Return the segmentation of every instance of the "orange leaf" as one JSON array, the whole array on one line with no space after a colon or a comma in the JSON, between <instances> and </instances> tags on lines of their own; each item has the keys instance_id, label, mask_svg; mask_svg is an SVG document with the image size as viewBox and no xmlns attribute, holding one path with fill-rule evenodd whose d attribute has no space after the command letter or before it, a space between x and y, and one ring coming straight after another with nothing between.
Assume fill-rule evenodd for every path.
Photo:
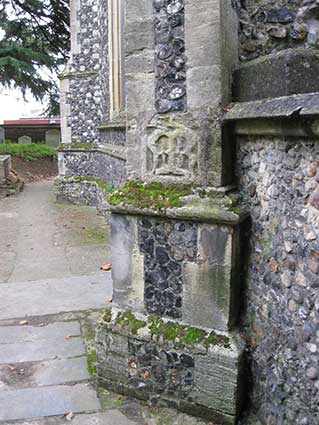
<instances>
[{"instance_id":1,"label":"orange leaf","mask_svg":"<svg viewBox=\"0 0 319 425\"><path fill-rule=\"evenodd\" d=\"M110 264L106 264L102 265L100 269L104 271L110 271L112 269L112 265Z\"/></svg>"}]
</instances>

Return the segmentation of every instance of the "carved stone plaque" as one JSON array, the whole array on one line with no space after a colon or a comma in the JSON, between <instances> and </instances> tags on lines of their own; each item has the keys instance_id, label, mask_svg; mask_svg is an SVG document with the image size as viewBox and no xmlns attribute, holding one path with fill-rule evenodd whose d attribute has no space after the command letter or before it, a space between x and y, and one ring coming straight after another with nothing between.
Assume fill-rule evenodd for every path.
<instances>
[{"instance_id":1,"label":"carved stone plaque","mask_svg":"<svg viewBox=\"0 0 319 425\"><path fill-rule=\"evenodd\" d=\"M195 131L177 124L176 127L164 128L158 128L153 131L148 138L146 146L146 173L148 176L169 177L173 180L177 180L193 181L198 173L198 165L199 149L198 136Z\"/></svg>"}]
</instances>

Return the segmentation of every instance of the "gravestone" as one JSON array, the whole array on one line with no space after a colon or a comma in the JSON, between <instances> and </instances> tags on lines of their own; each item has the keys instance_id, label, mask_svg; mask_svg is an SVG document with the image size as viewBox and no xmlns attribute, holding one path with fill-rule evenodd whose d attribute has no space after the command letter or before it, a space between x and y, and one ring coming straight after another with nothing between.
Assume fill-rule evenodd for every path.
<instances>
[{"instance_id":1,"label":"gravestone","mask_svg":"<svg viewBox=\"0 0 319 425\"><path fill-rule=\"evenodd\" d=\"M5 139L5 131L1 126L0 128L0 143L4 143Z\"/></svg>"},{"instance_id":2,"label":"gravestone","mask_svg":"<svg viewBox=\"0 0 319 425\"><path fill-rule=\"evenodd\" d=\"M32 142L32 138L28 136L20 136L18 139L18 143L21 144L31 144Z\"/></svg>"},{"instance_id":3,"label":"gravestone","mask_svg":"<svg viewBox=\"0 0 319 425\"><path fill-rule=\"evenodd\" d=\"M11 170L11 156L9 155L0 155L0 184L5 184L8 177Z\"/></svg>"},{"instance_id":4,"label":"gravestone","mask_svg":"<svg viewBox=\"0 0 319 425\"><path fill-rule=\"evenodd\" d=\"M45 134L45 141L46 145L54 147L58 147L60 143L60 132L59 130L51 129L52 130L47 130Z\"/></svg>"},{"instance_id":5,"label":"gravestone","mask_svg":"<svg viewBox=\"0 0 319 425\"><path fill-rule=\"evenodd\" d=\"M168 405L194 415L203 416L224 424L235 424L243 402L243 385L244 345L236 329L241 301L241 242L246 216L235 202L236 197L227 185L233 182L231 158L232 135L224 133L221 123L223 108L230 99L232 71L236 65L237 49L237 17L232 0L176 0L168 2L155 0L151 8L149 0L141 0L138 14L134 2L126 3L126 52L129 57L126 65L128 174L131 181L110 197L112 215L111 224L112 275L114 284L112 308L105 313L97 334L97 376L100 383L108 388L143 399L155 405ZM142 49L152 65L142 70L139 58ZM140 18L144 23L142 36Z\"/></svg>"}]
</instances>

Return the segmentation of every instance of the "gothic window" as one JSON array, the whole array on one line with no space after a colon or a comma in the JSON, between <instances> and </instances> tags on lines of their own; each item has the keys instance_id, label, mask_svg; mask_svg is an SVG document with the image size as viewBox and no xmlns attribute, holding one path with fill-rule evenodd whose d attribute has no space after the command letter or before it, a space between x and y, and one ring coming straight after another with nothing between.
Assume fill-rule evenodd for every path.
<instances>
[{"instance_id":1,"label":"gothic window","mask_svg":"<svg viewBox=\"0 0 319 425\"><path fill-rule=\"evenodd\" d=\"M109 13L109 33L110 47L109 45L110 53L109 55L110 59L110 88L111 112L115 115L124 109L125 105L124 80L124 62L123 35L124 21L123 0L109 0L110 4Z\"/></svg>"}]
</instances>

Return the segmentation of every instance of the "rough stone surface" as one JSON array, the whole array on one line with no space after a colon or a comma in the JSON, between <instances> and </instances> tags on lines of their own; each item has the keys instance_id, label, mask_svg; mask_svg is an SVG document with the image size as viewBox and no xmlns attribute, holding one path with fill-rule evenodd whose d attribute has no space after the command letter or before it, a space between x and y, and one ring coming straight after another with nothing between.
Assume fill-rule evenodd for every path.
<instances>
[{"instance_id":1,"label":"rough stone surface","mask_svg":"<svg viewBox=\"0 0 319 425\"><path fill-rule=\"evenodd\" d=\"M319 144L312 140L293 139L285 141L279 138L241 137L239 141L238 172L240 188L245 202L249 205L252 217L251 250L247 278L247 312L244 319L245 327L250 349L254 387L252 398L254 409L265 423L283 424L304 423L315 425L319 421L317 401L318 395L318 375L316 369L319 361L318 344L318 285L318 269L316 265L318 261L318 209L310 204L309 199L317 189L316 177L318 162Z\"/></svg>"},{"instance_id":2,"label":"rough stone surface","mask_svg":"<svg viewBox=\"0 0 319 425\"><path fill-rule=\"evenodd\" d=\"M183 411L213 419L222 424L235 424L236 418L241 402L241 390L238 384L237 380L242 368L242 352L240 346L233 341L227 349L221 346L211 346L208 350L203 346L196 345L184 349L177 349L160 338L156 341L145 335L136 335L123 333L118 329L117 325L103 322L99 326L99 330L97 334L97 370L98 382L107 388L112 389L124 394L133 396L149 402L154 405L169 405Z\"/></svg>"},{"instance_id":3,"label":"rough stone surface","mask_svg":"<svg viewBox=\"0 0 319 425\"><path fill-rule=\"evenodd\" d=\"M186 104L186 67L184 30L184 0L178 0L166 4L162 1L154 2L155 18L155 39L156 61L156 91L155 95L156 103L156 109L158 113L164 113L172 111L181 111L185 110Z\"/></svg>"},{"instance_id":4,"label":"rough stone surface","mask_svg":"<svg viewBox=\"0 0 319 425\"><path fill-rule=\"evenodd\" d=\"M268 0L260 0L257 4L255 0L236 0L239 15L240 29L240 56L243 61L250 60L260 56L271 52L299 46L314 47L318 47L318 23L317 18L318 8L318 4L316 0L282 0L278 1Z\"/></svg>"},{"instance_id":5,"label":"rough stone surface","mask_svg":"<svg viewBox=\"0 0 319 425\"><path fill-rule=\"evenodd\" d=\"M247 63L240 67L234 74L234 100L242 102L267 98L273 98L293 95L295 94L319 92L319 56L316 51L303 49L288 49L283 51L274 53Z\"/></svg>"},{"instance_id":6,"label":"rough stone surface","mask_svg":"<svg viewBox=\"0 0 319 425\"><path fill-rule=\"evenodd\" d=\"M110 185L118 187L126 180L125 161L100 152L89 152L91 151L83 152L69 152L67 151L63 153L65 175L70 177L75 176L90 176L102 179L103 180Z\"/></svg>"},{"instance_id":7,"label":"rough stone surface","mask_svg":"<svg viewBox=\"0 0 319 425\"><path fill-rule=\"evenodd\" d=\"M236 323L240 306L239 258L239 245L238 232L229 227L209 225L200 223L142 216L138 217L112 214L111 227L112 274L114 285L114 303L120 307L183 320L190 324L211 327L225 331ZM206 300L199 311L198 306L202 299Z\"/></svg>"},{"instance_id":8,"label":"rough stone surface","mask_svg":"<svg viewBox=\"0 0 319 425\"><path fill-rule=\"evenodd\" d=\"M55 180L55 192L56 200L59 202L69 203L77 205L85 205L95 207L99 213L107 219L109 218L109 210L108 195L106 191L93 181L85 181L79 182L78 177L57 177Z\"/></svg>"}]
</instances>

